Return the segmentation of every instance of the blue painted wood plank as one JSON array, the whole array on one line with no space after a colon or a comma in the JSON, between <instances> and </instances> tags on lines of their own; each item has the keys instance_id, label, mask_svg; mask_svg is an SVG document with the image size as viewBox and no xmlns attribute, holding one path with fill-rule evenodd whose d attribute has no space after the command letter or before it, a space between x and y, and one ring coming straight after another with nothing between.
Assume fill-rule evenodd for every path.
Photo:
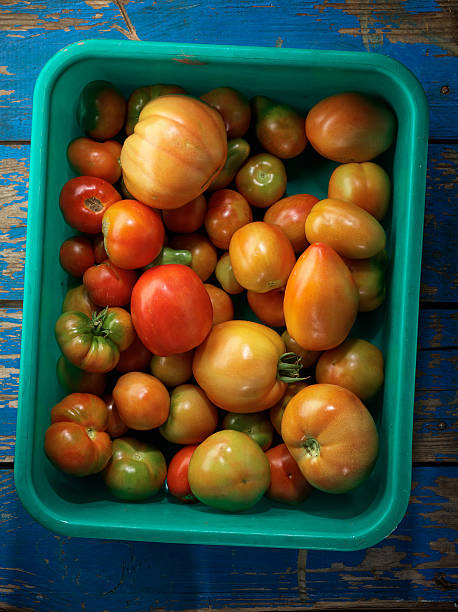
<instances>
[{"instance_id":1,"label":"blue painted wood plank","mask_svg":"<svg viewBox=\"0 0 458 612\"><path fill-rule=\"evenodd\" d=\"M132 25L130 32L114 2L94 0L78 0L63 6L59 0L34 5L19 0L4 7L0 19L0 41L3 51L3 65L0 69L0 106L2 110L1 140L22 140L29 139L33 85L40 70L48 58L61 48L73 42L90 38L136 38L158 41L267 46L377 52L401 61L416 75L425 90L430 107L431 138L451 138L458 137L457 122L442 120L454 112L457 99L456 91L457 51L453 16L447 2L437 4L428 0L410 0L403 2L379 3L317 2L313 0L263 0L259 2L215 0L211 3L201 0L190 2L179 0L152 3L148 0L137 0L126 5L126 11Z\"/></svg>"},{"instance_id":2,"label":"blue painted wood plank","mask_svg":"<svg viewBox=\"0 0 458 612\"><path fill-rule=\"evenodd\" d=\"M419 334L418 345L419 349L450 348L458 346L458 311L445 309L443 310L421 310L419 316Z\"/></svg>"}]
</instances>

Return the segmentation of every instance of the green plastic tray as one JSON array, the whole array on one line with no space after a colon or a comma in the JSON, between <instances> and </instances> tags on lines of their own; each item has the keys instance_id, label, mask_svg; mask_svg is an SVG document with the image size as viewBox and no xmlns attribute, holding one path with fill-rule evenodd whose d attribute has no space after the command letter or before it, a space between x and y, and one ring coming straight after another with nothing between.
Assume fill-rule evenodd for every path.
<instances>
[{"instance_id":1,"label":"green plastic tray","mask_svg":"<svg viewBox=\"0 0 458 612\"><path fill-rule=\"evenodd\" d=\"M37 81L34 94L19 402L15 466L15 485L25 507L36 520L55 532L75 536L165 542L344 550L362 549L377 543L394 530L406 511L410 491L414 390L428 127L428 111L424 93L416 78L402 65L382 55L370 53L117 41L84 41L63 49L48 61ZM293 508L263 500L251 511L240 514L223 514L201 505L183 506L163 495L157 500L139 504L128 504L112 500L100 486L97 477L80 480L67 477L54 469L43 453L43 442L52 406L64 396L56 381L55 366L59 353L52 331L67 287L67 277L59 265L58 250L62 240L73 233L64 223L57 201L62 184L73 176L64 155L69 141L80 134L75 118L76 101L83 86L94 78L112 81L127 95L138 86L163 82L177 83L196 96L222 84L236 87L249 96L262 93L307 111L318 99L340 91L355 90L381 96L390 104L398 119L396 145L378 161L391 173L394 188L391 211L384 223L388 238L387 249L390 261L386 304L371 315L361 316L354 332L378 345L386 357L386 381L382 398L373 411L380 434L380 454L373 473L363 485L346 495L334 496L316 492L303 505ZM288 161L288 195L305 191L325 198L328 178L335 165L309 151L299 159Z\"/></svg>"}]
</instances>

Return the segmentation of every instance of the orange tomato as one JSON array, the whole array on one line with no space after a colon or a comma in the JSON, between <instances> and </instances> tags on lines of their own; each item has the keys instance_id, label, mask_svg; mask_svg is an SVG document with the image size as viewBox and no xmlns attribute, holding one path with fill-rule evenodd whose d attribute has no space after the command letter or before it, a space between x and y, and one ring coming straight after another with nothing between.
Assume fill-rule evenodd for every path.
<instances>
[{"instance_id":1,"label":"orange tomato","mask_svg":"<svg viewBox=\"0 0 458 612\"><path fill-rule=\"evenodd\" d=\"M284 294L283 290L273 290L266 293L258 293L247 290L247 299L251 308L258 318L264 323L273 327L281 327L285 325L285 321L283 309Z\"/></svg>"},{"instance_id":2,"label":"orange tomato","mask_svg":"<svg viewBox=\"0 0 458 612\"><path fill-rule=\"evenodd\" d=\"M137 430L149 430L160 426L167 420L169 413L170 399L168 391L161 381L155 377L141 372L128 372L118 379L112 393L120 418L129 428Z\"/></svg>"},{"instance_id":3,"label":"orange tomato","mask_svg":"<svg viewBox=\"0 0 458 612\"><path fill-rule=\"evenodd\" d=\"M224 290L209 283L203 283L206 289L212 303L213 311L213 325L217 325L217 324L234 318L234 308L231 297Z\"/></svg>"},{"instance_id":4,"label":"orange tomato","mask_svg":"<svg viewBox=\"0 0 458 612\"><path fill-rule=\"evenodd\" d=\"M264 221L268 223L278 225L284 232L290 241L296 253L301 253L309 244L305 235L305 221L312 208L320 199L310 194L297 194L281 199L268 208L264 216Z\"/></svg>"}]
</instances>

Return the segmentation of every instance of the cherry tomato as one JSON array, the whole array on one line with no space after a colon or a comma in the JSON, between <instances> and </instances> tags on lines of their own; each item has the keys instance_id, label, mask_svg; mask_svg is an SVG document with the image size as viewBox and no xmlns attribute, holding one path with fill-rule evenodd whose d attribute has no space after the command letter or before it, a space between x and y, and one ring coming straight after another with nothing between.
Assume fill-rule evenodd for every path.
<instances>
[{"instance_id":1,"label":"cherry tomato","mask_svg":"<svg viewBox=\"0 0 458 612\"><path fill-rule=\"evenodd\" d=\"M128 427L137 430L147 430L159 427L166 421L169 413L170 399L167 389L156 377L140 372L129 372L122 375L117 381L112 393L121 419Z\"/></svg>"},{"instance_id":2,"label":"cherry tomato","mask_svg":"<svg viewBox=\"0 0 458 612\"><path fill-rule=\"evenodd\" d=\"M286 350L294 353L301 357L302 368L306 369L309 368L316 363L321 353L320 351L313 351L305 349L296 342L290 335L286 329L282 334L281 337L285 344Z\"/></svg>"},{"instance_id":3,"label":"cherry tomato","mask_svg":"<svg viewBox=\"0 0 458 612\"><path fill-rule=\"evenodd\" d=\"M218 261L215 268L215 276L222 287L228 294L235 295L243 292L244 289L237 280L233 272L232 264L230 258L229 252L225 252Z\"/></svg>"},{"instance_id":4,"label":"cherry tomato","mask_svg":"<svg viewBox=\"0 0 458 612\"><path fill-rule=\"evenodd\" d=\"M120 358L116 367L119 372L125 373L133 371L143 371L148 369L151 360L152 354L143 344L137 336L136 336L131 345L125 350L120 352Z\"/></svg>"},{"instance_id":5,"label":"cherry tomato","mask_svg":"<svg viewBox=\"0 0 458 612\"><path fill-rule=\"evenodd\" d=\"M103 216L102 225L102 230L104 237L104 244L106 252L113 263L121 268L131 270L145 266L153 261L159 254L162 248L165 236L165 231L160 215L149 207L135 200L122 200L110 206Z\"/></svg>"},{"instance_id":6,"label":"cherry tomato","mask_svg":"<svg viewBox=\"0 0 458 612\"><path fill-rule=\"evenodd\" d=\"M266 208L282 198L286 188L287 179L285 166L279 158L267 153L260 153L248 159L238 172L235 178L237 189L253 207Z\"/></svg>"},{"instance_id":7,"label":"cherry tomato","mask_svg":"<svg viewBox=\"0 0 458 612\"><path fill-rule=\"evenodd\" d=\"M90 318L92 317L92 313L98 313L99 307L93 303L88 294L86 287L82 284L74 288L68 290L65 296L62 307L62 312L75 311L84 313Z\"/></svg>"},{"instance_id":8,"label":"cherry tomato","mask_svg":"<svg viewBox=\"0 0 458 612\"><path fill-rule=\"evenodd\" d=\"M304 477L298 465L288 450L285 444L280 444L266 451L266 455L269 461L271 474L271 481L269 487L266 492L266 496L271 499L278 502L294 505L301 503L311 494L313 488Z\"/></svg>"},{"instance_id":9,"label":"cherry tomato","mask_svg":"<svg viewBox=\"0 0 458 612\"><path fill-rule=\"evenodd\" d=\"M236 231L231 240L229 251L233 271L237 281L245 288L260 293L265 293L274 289L281 288L286 285L289 275L296 261L292 245L280 227L259 221L247 224Z\"/></svg>"},{"instance_id":10,"label":"cherry tomato","mask_svg":"<svg viewBox=\"0 0 458 612\"><path fill-rule=\"evenodd\" d=\"M228 294L224 290L209 283L203 283L211 300L213 311L213 326L224 321L231 320L234 318L234 308L232 300Z\"/></svg>"},{"instance_id":11,"label":"cherry tomato","mask_svg":"<svg viewBox=\"0 0 458 612\"><path fill-rule=\"evenodd\" d=\"M63 356L60 356L57 362L56 372L58 381L66 394L75 393L90 393L96 395L102 395L105 389L107 380L105 374L99 373L88 372L80 369L75 366Z\"/></svg>"},{"instance_id":12,"label":"cherry tomato","mask_svg":"<svg viewBox=\"0 0 458 612\"><path fill-rule=\"evenodd\" d=\"M193 350L182 353L179 353L168 356L163 356L153 355L150 362L150 366L151 374L156 377L169 387L175 387L188 381L192 376L192 368Z\"/></svg>"},{"instance_id":13,"label":"cherry tomato","mask_svg":"<svg viewBox=\"0 0 458 612\"><path fill-rule=\"evenodd\" d=\"M235 231L244 225L253 221L253 216L251 208L246 200L242 195L231 189L221 189L213 193L208 202L208 208L205 217L204 223L208 236L213 244L220 249L228 250L231 238Z\"/></svg>"},{"instance_id":14,"label":"cherry tomato","mask_svg":"<svg viewBox=\"0 0 458 612\"><path fill-rule=\"evenodd\" d=\"M274 433L273 427L266 413L266 412L242 414L229 412L225 414L221 424L221 429L234 430L244 432L252 439L265 451L271 446Z\"/></svg>"},{"instance_id":15,"label":"cherry tomato","mask_svg":"<svg viewBox=\"0 0 458 612\"><path fill-rule=\"evenodd\" d=\"M171 84L155 84L157 85L143 86L134 90L129 98L127 106L127 116L125 128L126 134L128 136L133 133L141 112L145 105L152 100L162 95L181 94L185 94L187 93L182 87Z\"/></svg>"},{"instance_id":16,"label":"cherry tomato","mask_svg":"<svg viewBox=\"0 0 458 612\"><path fill-rule=\"evenodd\" d=\"M281 423L284 412L287 405L293 396L305 387L309 386L310 382L306 380L288 384L286 391L282 399L269 410L269 417L272 424L277 433L281 436Z\"/></svg>"},{"instance_id":17,"label":"cherry tomato","mask_svg":"<svg viewBox=\"0 0 458 612\"><path fill-rule=\"evenodd\" d=\"M172 458L169 464L167 474L167 486L169 493L184 503L195 503L199 500L192 494L188 478L188 469L191 456L198 445L189 445L180 449Z\"/></svg>"},{"instance_id":18,"label":"cherry tomato","mask_svg":"<svg viewBox=\"0 0 458 612\"><path fill-rule=\"evenodd\" d=\"M266 293L258 293L248 290L247 293L247 299L251 308L260 321L267 325L274 327L281 327L285 325L285 321L283 309L284 291L280 289L275 289Z\"/></svg>"},{"instance_id":19,"label":"cherry tomato","mask_svg":"<svg viewBox=\"0 0 458 612\"><path fill-rule=\"evenodd\" d=\"M225 164L219 173L209 186L208 191L214 191L226 188L233 180L236 174L249 156L250 152L250 146L248 142L241 138L228 140L227 147L227 156Z\"/></svg>"},{"instance_id":20,"label":"cherry tomato","mask_svg":"<svg viewBox=\"0 0 458 612\"><path fill-rule=\"evenodd\" d=\"M202 194L190 202L179 208L162 211L162 218L167 229L173 232L180 233L192 233L199 229L203 224L207 207L206 197Z\"/></svg>"},{"instance_id":21,"label":"cherry tomato","mask_svg":"<svg viewBox=\"0 0 458 612\"><path fill-rule=\"evenodd\" d=\"M118 181L121 175L120 154L122 146L119 142L112 140L108 140L102 143L87 138L81 137L74 140L70 143L67 149L67 157L71 167L78 175L94 176L107 181L112 184Z\"/></svg>"},{"instance_id":22,"label":"cherry tomato","mask_svg":"<svg viewBox=\"0 0 458 612\"><path fill-rule=\"evenodd\" d=\"M101 232L103 215L110 206L122 198L110 183L100 178L88 176L80 176L71 179L65 183L60 193L59 203L62 214L67 224L79 231L88 234L96 234Z\"/></svg>"},{"instance_id":23,"label":"cherry tomato","mask_svg":"<svg viewBox=\"0 0 458 612\"><path fill-rule=\"evenodd\" d=\"M113 264L110 260L101 263L87 269L83 277L83 282L90 298L94 303L100 306L125 306L130 300L133 288L137 280L137 275L135 271L131 270L125 270Z\"/></svg>"},{"instance_id":24,"label":"cherry tomato","mask_svg":"<svg viewBox=\"0 0 458 612\"><path fill-rule=\"evenodd\" d=\"M388 263L387 255L385 249L373 257L366 259L353 259L343 258L347 266L350 270L358 291L359 297L359 303L358 310L361 312L369 312L374 310L382 304L385 298L386 292L386 271Z\"/></svg>"},{"instance_id":25,"label":"cherry tomato","mask_svg":"<svg viewBox=\"0 0 458 612\"><path fill-rule=\"evenodd\" d=\"M77 121L80 128L89 136L98 140L106 140L112 138L118 134L124 125L126 110L126 101L112 83L102 80L98 80L88 83L83 89L78 100L77 111Z\"/></svg>"},{"instance_id":26,"label":"cherry tomato","mask_svg":"<svg viewBox=\"0 0 458 612\"><path fill-rule=\"evenodd\" d=\"M210 299L201 280L193 270L183 265L168 264L151 268L142 274L134 287L131 300L131 312L135 328L140 339L147 348L156 355L165 356L188 351L202 343L212 326L212 307Z\"/></svg>"},{"instance_id":27,"label":"cherry tomato","mask_svg":"<svg viewBox=\"0 0 458 612\"><path fill-rule=\"evenodd\" d=\"M111 394L103 395L103 399L107 407L108 415L107 433L113 438L121 437L127 433L128 429L127 425L123 422L119 415L115 402Z\"/></svg>"},{"instance_id":28,"label":"cherry tomato","mask_svg":"<svg viewBox=\"0 0 458 612\"><path fill-rule=\"evenodd\" d=\"M314 205L320 200L316 197L309 194L297 194L282 199L275 203L267 209L263 220L268 223L278 225L284 232L290 241L296 253L302 253L309 244L305 235L305 222Z\"/></svg>"},{"instance_id":29,"label":"cherry tomato","mask_svg":"<svg viewBox=\"0 0 458 612\"><path fill-rule=\"evenodd\" d=\"M82 277L87 268L91 267L95 262L95 257L93 247L90 240L82 236L74 236L64 241L60 247L59 256L60 264L65 271L75 277Z\"/></svg>"},{"instance_id":30,"label":"cherry tomato","mask_svg":"<svg viewBox=\"0 0 458 612\"><path fill-rule=\"evenodd\" d=\"M211 243L204 235L197 233L181 234L174 236L170 242L170 246L175 249L184 249L190 251L192 258L191 267L201 280L205 281L211 276L215 269L217 262L217 252L215 248Z\"/></svg>"},{"instance_id":31,"label":"cherry tomato","mask_svg":"<svg viewBox=\"0 0 458 612\"><path fill-rule=\"evenodd\" d=\"M262 498L270 483L270 469L268 459L258 444L245 433L232 430L222 430L211 435L196 448L189 463L188 476L192 493L202 502L223 511L237 512L251 508Z\"/></svg>"},{"instance_id":32,"label":"cherry tomato","mask_svg":"<svg viewBox=\"0 0 458 612\"><path fill-rule=\"evenodd\" d=\"M237 138L243 136L247 131L249 127L251 118L251 108L248 100L242 93L235 89L230 87L218 87L200 96L202 100L206 102L214 108L219 111L223 118L228 138Z\"/></svg>"},{"instance_id":33,"label":"cherry tomato","mask_svg":"<svg viewBox=\"0 0 458 612\"><path fill-rule=\"evenodd\" d=\"M159 429L163 437L170 442L184 445L200 443L215 431L219 416L218 411L199 387L191 384L178 385L171 393L169 415L167 420Z\"/></svg>"}]
</instances>

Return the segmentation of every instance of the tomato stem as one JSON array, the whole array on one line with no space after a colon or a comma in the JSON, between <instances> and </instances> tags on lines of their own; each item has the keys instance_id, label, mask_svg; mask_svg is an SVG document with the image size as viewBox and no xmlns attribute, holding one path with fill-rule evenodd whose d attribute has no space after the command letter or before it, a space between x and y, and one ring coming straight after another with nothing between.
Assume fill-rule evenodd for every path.
<instances>
[{"instance_id":1,"label":"tomato stem","mask_svg":"<svg viewBox=\"0 0 458 612\"><path fill-rule=\"evenodd\" d=\"M305 440L305 442L303 445L307 455L314 458L318 457L320 454L320 445L318 441L314 438L310 437Z\"/></svg>"},{"instance_id":2,"label":"tomato stem","mask_svg":"<svg viewBox=\"0 0 458 612\"><path fill-rule=\"evenodd\" d=\"M91 322L93 327L94 335L97 335L106 337L110 334L110 330L102 328L107 315L108 307L107 305L105 308L98 313L94 312L92 314L92 320Z\"/></svg>"},{"instance_id":3,"label":"tomato stem","mask_svg":"<svg viewBox=\"0 0 458 612\"><path fill-rule=\"evenodd\" d=\"M300 377L300 372L302 365L302 357L292 352L286 352L279 357L277 368L277 379L286 383L292 383L305 380L308 377Z\"/></svg>"}]
</instances>

